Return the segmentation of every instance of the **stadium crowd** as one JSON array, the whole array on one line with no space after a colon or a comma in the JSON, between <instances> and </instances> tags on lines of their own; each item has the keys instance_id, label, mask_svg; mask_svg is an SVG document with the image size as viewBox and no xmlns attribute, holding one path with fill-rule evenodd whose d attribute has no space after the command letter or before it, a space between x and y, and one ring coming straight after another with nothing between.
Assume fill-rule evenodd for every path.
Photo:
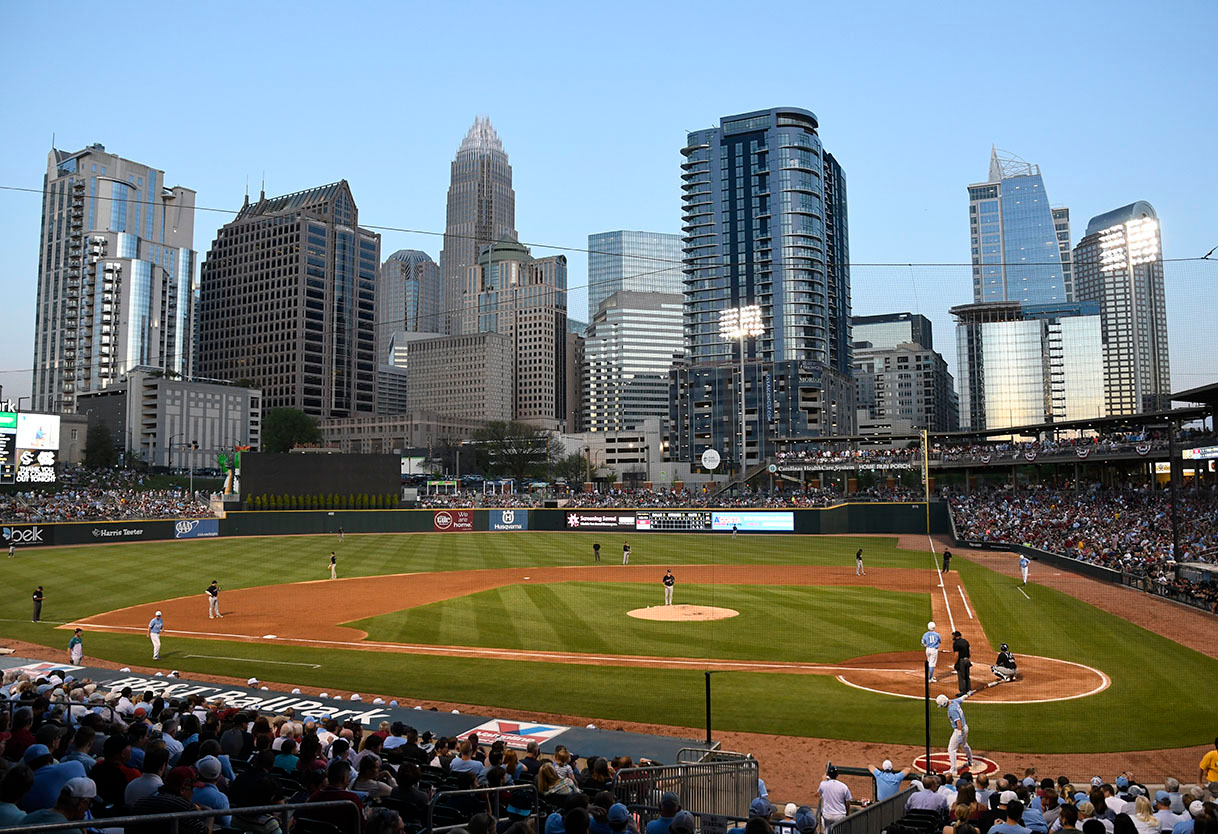
<instances>
[{"instance_id":1,"label":"stadium crowd","mask_svg":"<svg viewBox=\"0 0 1218 834\"><path fill-rule=\"evenodd\" d=\"M65 467L62 473L63 487L57 491L31 491L0 495L0 521L14 523L42 523L85 520L106 520L207 517L212 515L206 495L178 489L145 489L145 476L132 470L92 470L76 467Z\"/></svg>"},{"instance_id":2,"label":"stadium crowd","mask_svg":"<svg viewBox=\"0 0 1218 834\"><path fill-rule=\"evenodd\" d=\"M1043 488L1014 491L1007 489L980 489L967 494L951 493L949 501L958 537L973 542L1019 544L1120 571L1142 581L1133 584L1166 596L1179 595L1210 610L1218 610L1218 591L1212 583L1193 582L1174 576L1173 540L1169 494L1164 490L1148 487L1105 490L1094 488L1081 492ZM1179 561L1214 562L1218 546L1218 496L1212 487L1201 491L1183 490L1177 497L1177 517L1181 552Z\"/></svg>"},{"instance_id":3,"label":"stadium crowd","mask_svg":"<svg viewBox=\"0 0 1218 834\"><path fill-rule=\"evenodd\" d=\"M421 830L425 825L460 826L472 834L592 834L695 834L698 819L681 808L679 795L660 791L640 774L629 757L583 759L561 745L544 757L535 741L522 752L498 742L483 746L474 735L464 739L434 738L400 722L383 722L374 730L326 715L262 714L192 694L176 699L151 690L106 692L61 670L35 673L6 670L0 692L13 709L0 711L0 828L20 829L38 823L88 819L105 831L107 817L216 809L215 831L268 833L320 830L372 834ZM1060 830L1093 834L1218 834L1214 795L1218 788L1218 739L1214 750L1201 760L1198 785L1184 785L1170 776L1154 794L1126 772L1109 784L1098 776L1077 787L1066 777L1036 781L1030 769L1023 777L913 776L888 762L869 768L875 778L875 801L894 796L908 778L917 790L905 801L906 817L888 830L940 834L1051 834ZM811 834L860 806L832 767L814 794L808 785L805 805L772 806L762 780L739 834ZM360 814L356 830L350 808L317 807L276 814L242 810L285 803L311 805L336 800L348 800ZM201 834L210 828L203 819L179 820L183 834ZM484 793L440 796L441 791L478 789ZM161 830L152 824L125 828L130 832ZM1003 820L1024 828L1002 827Z\"/></svg>"},{"instance_id":4,"label":"stadium crowd","mask_svg":"<svg viewBox=\"0 0 1218 834\"><path fill-rule=\"evenodd\" d=\"M846 495L831 486L784 489L771 495L763 491L747 489L738 495L718 494L700 490L674 490L616 489L605 492L584 493L580 492L558 497L563 508L721 508L741 507L758 508L787 508L831 506L846 501L922 501L920 491L899 486L866 488ZM451 493L439 493L420 498L420 505L427 508L510 507L540 507L549 496L543 493L527 494L500 493L496 494L463 491Z\"/></svg>"}]
</instances>

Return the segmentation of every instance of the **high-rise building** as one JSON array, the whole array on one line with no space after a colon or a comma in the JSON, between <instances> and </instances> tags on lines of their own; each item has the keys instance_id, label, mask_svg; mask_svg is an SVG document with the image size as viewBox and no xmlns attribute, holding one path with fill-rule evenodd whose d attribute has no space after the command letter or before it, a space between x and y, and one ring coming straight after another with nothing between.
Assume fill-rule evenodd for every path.
<instances>
[{"instance_id":1,"label":"high-rise building","mask_svg":"<svg viewBox=\"0 0 1218 834\"><path fill-rule=\"evenodd\" d=\"M1064 305L1029 305L1016 302L992 302L954 307L951 312L957 319L957 352L959 375L959 405L961 429L982 430L1107 416L1103 388L1103 356L1099 310L1095 304L1083 302Z\"/></svg>"},{"instance_id":2,"label":"high-rise building","mask_svg":"<svg viewBox=\"0 0 1218 834\"><path fill-rule=\"evenodd\" d=\"M513 418L544 428L561 429L567 417L567 262L564 255L533 259L527 248L512 238L505 238L482 252L477 264L467 271L462 334L496 332L510 337L513 366Z\"/></svg>"},{"instance_id":3,"label":"high-rise building","mask_svg":"<svg viewBox=\"0 0 1218 834\"><path fill-rule=\"evenodd\" d=\"M294 407L321 418L342 417L375 411L376 363L374 331L376 275L380 259L380 235L358 227L358 211L346 180L303 191L250 203L248 196L236 219L220 228L201 270L199 374L209 378L250 381L263 391L263 408Z\"/></svg>"},{"instance_id":4,"label":"high-rise building","mask_svg":"<svg viewBox=\"0 0 1218 834\"><path fill-rule=\"evenodd\" d=\"M974 302L1014 301L1029 304L1061 304L1073 300L1067 292L1054 220L1038 166L992 149L988 182L968 185Z\"/></svg>"},{"instance_id":5,"label":"high-rise building","mask_svg":"<svg viewBox=\"0 0 1218 834\"><path fill-rule=\"evenodd\" d=\"M511 338L493 331L466 335L414 340L408 343L407 411L482 422L511 420L513 416L513 347Z\"/></svg>"},{"instance_id":6,"label":"high-rise building","mask_svg":"<svg viewBox=\"0 0 1218 834\"><path fill-rule=\"evenodd\" d=\"M504 238L515 239L515 195L512 186L512 170L501 142L488 117L478 117L462 142L451 165L451 179L448 193L446 224L440 263L444 287L443 307L446 313L445 333L456 335L461 332L464 308L463 296L470 268L476 266L483 250Z\"/></svg>"},{"instance_id":7,"label":"high-rise building","mask_svg":"<svg viewBox=\"0 0 1218 834\"><path fill-rule=\"evenodd\" d=\"M588 314L589 322L596 314L602 301L618 291L648 292L678 294L683 293L682 235L639 231L620 230L588 235Z\"/></svg>"},{"instance_id":8,"label":"high-rise building","mask_svg":"<svg viewBox=\"0 0 1218 834\"><path fill-rule=\"evenodd\" d=\"M376 294L376 354L378 363L388 362L390 339L395 331L442 333L444 327L442 283L439 266L424 252L416 250L399 250L387 258L378 271Z\"/></svg>"},{"instance_id":9,"label":"high-rise building","mask_svg":"<svg viewBox=\"0 0 1218 834\"><path fill-rule=\"evenodd\" d=\"M899 313L852 317L852 333L855 346L863 342L869 343L872 349L887 349L903 343L914 343L928 350L933 349L933 330L931 321L923 315L904 312Z\"/></svg>"},{"instance_id":10,"label":"high-rise building","mask_svg":"<svg viewBox=\"0 0 1218 834\"><path fill-rule=\"evenodd\" d=\"M1076 300L1073 278L1072 249L1069 208L1062 206L1051 208L1055 234L1058 242L1059 254L1061 260L1065 297L1068 302Z\"/></svg>"},{"instance_id":11,"label":"high-rise building","mask_svg":"<svg viewBox=\"0 0 1218 834\"><path fill-rule=\"evenodd\" d=\"M1161 238L1158 218L1150 203L1139 201L1092 218L1075 252L1074 269L1077 298L1098 304L1103 327L1103 351L1105 395L1108 413L1115 415L1170 409L1171 386Z\"/></svg>"},{"instance_id":12,"label":"high-rise building","mask_svg":"<svg viewBox=\"0 0 1218 834\"><path fill-rule=\"evenodd\" d=\"M587 330L584 347L584 428L591 432L636 429L648 418L666 419L669 409L669 373L683 357L682 295L621 290L603 299Z\"/></svg>"},{"instance_id":13,"label":"high-rise building","mask_svg":"<svg viewBox=\"0 0 1218 834\"><path fill-rule=\"evenodd\" d=\"M821 146L816 115L804 109L778 108L724 117L718 127L688 133L682 166L684 250L684 327L689 373L674 383L673 397L685 396L704 381L700 366L722 365L730 372L728 381L714 377L716 391L726 382L735 388L736 402L744 389L746 426L741 427L740 407L725 409L726 426L716 423L711 432L693 431L690 449L695 456L713 445L737 466L765 458L771 437L811 437L829 430L852 434L855 415L851 361L849 256L845 177L836 159ZM764 335L744 342L746 362L762 366L739 372L737 342L722 338L719 315L726 309L759 306ZM759 384L768 378L798 387L769 398ZM686 431L674 421L688 412L688 404L670 402L674 432ZM792 403L789 411L769 405Z\"/></svg>"},{"instance_id":14,"label":"high-rise building","mask_svg":"<svg viewBox=\"0 0 1218 834\"><path fill-rule=\"evenodd\" d=\"M153 367L178 375L192 374L194 327L194 273L197 256L193 248L195 191L178 186L167 187L163 171L107 153L102 145L95 144L74 153L52 148L44 181L37 292L32 394L34 411L74 411L77 394L103 389L137 367Z\"/></svg>"},{"instance_id":15,"label":"high-rise building","mask_svg":"<svg viewBox=\"0 0 1218 834\"><path fill-rule=\"evenodd\" d=\"M853 350L859 429L861 434L905 432L924 428L933 432L956 431L959 427L958 401L954 393L953 379L942 356L933 349L931 323L925 316L906 313L853 317Z\"/></svg>"}]
</instances>

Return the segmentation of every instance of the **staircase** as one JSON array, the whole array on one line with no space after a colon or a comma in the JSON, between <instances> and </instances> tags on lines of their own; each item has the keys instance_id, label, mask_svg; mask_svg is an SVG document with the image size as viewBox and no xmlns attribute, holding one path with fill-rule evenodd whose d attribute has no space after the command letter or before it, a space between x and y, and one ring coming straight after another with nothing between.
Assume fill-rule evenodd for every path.
<instances>
[{"instance_id":1,"label":"staircase","mask_svg":"<svg viewBox=\"0 0 1218 834\"><path fill-rule=\"evenodd\" d=\"M710 498L715 498L736 486L747 484L751 480L759 475L768 472L768 462L763 462L755 465L743 473L743 475L737 475L723 484L717 489L710 494Z\"/></svg>"}]
</instances>

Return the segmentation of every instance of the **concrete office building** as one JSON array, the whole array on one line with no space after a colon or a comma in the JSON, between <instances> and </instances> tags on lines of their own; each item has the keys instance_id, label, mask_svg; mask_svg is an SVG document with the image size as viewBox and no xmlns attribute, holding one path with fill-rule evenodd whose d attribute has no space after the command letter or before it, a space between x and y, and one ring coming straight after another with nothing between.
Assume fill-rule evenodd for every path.
<instances>
[{"instance_id":1,"label":"concrete office building","mask_svg":"<svg viewBox=\"0 0 1218 834\"><path fill-rule=\"evenodd\" d=\"M1049 204L1039 166L992 148L988 181L968 185L971 253L974 303L1010 301L1038 305L1067 303L1073 299L1067 291L1053 213Z\"/></svg>"},{"instance_id":2,"label":"concrete office building","mask_svg":"<svg viewBox=\"0 0 1218 834\"><path fill-rule=\"evenodd\" d=\"M101 391L80 393L79 413L87 415L89 427L105 423L116 445L127 459L141 460L150 465L177 468L216 468L218 454L240 445L259 449L261 442L262 395L259 390L207 381L166 377L159 369L139 368L130 372L120 381Z\"/></svg>"},{"instance_id":3,"label":"concrete office building","mask_svg":"<svg viewBox=\"0 0 1218 834\"><path fill-rule=\"evenodd\" d=\"M376 355L378 363L389 362L389 342L395 331L443 333L444 326L443 303L443 287L439 266L424 252L416 250L399 250L388 257L378 270L375 305L376 339Z\"/></svg>"},{"instance_id":4,"label":"concrete office building","mask_svg":"<svg viewBox=\"0 0 1218 834\"><path fill-rule=\"evenodd\" d=\"M412 449L435 449L444 441L470 440L483 423L476 420L442 416L423 412L412 412L396 415L384 415L322 420L319 424L324 446L342 453L364 453L400 454Z\"/></svg>"},{"instance_id":5,"label":"concrete office building","mask_svg":"<svg viewBox=\"0 0 1218 834\"><path fill-rule=\"evenodd\" d=\"M440 263L444 287L445 332L451 336L462 333L464 301L469 269L476 266L480 255L489 246L504 238L516 240L515 215L515 195L512 186L512 170L501 142L488 117L478 117L462 142L451 165L451 177L447 200L446 224Z\"/></svg>"},{"instance_id":6,"label":"concrete office building","mask_svg":"<svg viewBox=\"0 0 1218 834\"><path fill-rule=\"evenodd\" d=\"M263 391L263 408L292 407L322 419L375 411L376 363L374 332L375 281L380 258L380 235L358 227L358 211L346 180L268 200L264 194L252 205L247 197L236 219L221 227L203 265L200 290L201 339L198 364L200 376L226 380L249 380Z\"/></svg>"},{"instance_id":7,"label":"concrete office building","mask_svg":"<svg viewBox=\"0 0 1218 834\"><path fill-rule=\"evenodd\" d=\"M195 250L193 246L195 191L178 186L167 187L164 172L110 153L96 143L75 153L52 148L43 185L32 385L32 410L44 412L72 412L79 394L104 389L138 366L155 367L182 376L193 372Z\"/></svg>"},{"instance_id":8,"label":"concrete office building","mask_svg":"<svg viewBox=\"0 0 1218 834\"><path fill-rule=\"evenodd\" d=\"M408 372L406 367L399 367L392 364L378 363L376 373L376 399L375 412L379 415L401 414L407 411Z\"/></svg>"},{"instance_id":9,"label":"concrete office building","mask_svg":"<svg viewBox=\"0 0 1218 834\"><path fill-rule=\"evenodd\" d=\"M603 299L588 328L585 341L583 370L585 395L583 402L584 426L590 432L634 429L648 418L666 419L669 409L669 373L683 358L683 295L622 290Z\"/></svg>"},{"instance_id":10,"label":"concrete office building","mask_svg":"<svg viewBox=\"0 0 1218 834\"><path fill-rule=\"evenodd\" d=\"M1057 239L1062 267L1063 282L1066 300L1071 301L1076 299L1073 275L1073 260L1069 208L1060 206L1051 208L1051 214L1054 225L1055 235Z\"/></svg>"},{"instance_id":11,"label":"concrete office building","mask_svg":"<svg viewBox=\"0 0 1218 834\"><path fill-rule=\"evenodd\" d=\"M513 420L513 343L510 336L493 332L464 335L415 340L408 343L406 399L408 412L432 414L442 418L467 420L482 424L491 421Z\"/></svg>"},{"instance_id":12,"label":"concrete office building","mask_svg":"<svg viewBox=\"0 0 1218 834\"><path fill-rule=\"evenodd\" d=\"M852 332L854 344L866 341L873 350L892 348L904 343L911 343L919 345L926 349L933 349L933 323L923 315L904 312L900 313L852 317Z\"/></svg>"},{"instance_id":13,"label":"concrete office building","mask_svg":"<svg viewBox=\"0 0 1218 834\"><path fill-rule=\"evenodd\" d=\"M500 333L512 341L509 353L513 366L511 377L513 389L512 418L552 430L562 430L567 418L567 262L565 256L533 259L527 248L513 239L505 238L482 252L477 265L468 270L464 300L463 333Z\"/></svg>"},{"instance_id":14,"label":"concrete office building","mask_svg":"<svg viewBox=\"0 0 1218 834\"><path fill-rule=\"evenodd\" d=\"M821 146L816 115L803 109L777 108L724 117L718 127L688 133L682 166L685 292L684 327L688 367L675 380L674 397L693 392L697 402L715 409L709 434L689 403L669 402L674 434L669 452L698 456L711 443L737 467L764 459L772 437L810 437L822 432L853 434L855 414L851 361L849 252L845 176L836 159ZM764 335L744 342L747 369L740 374L737 341L725 341L720 332L720 313L727 308L759 306ZM767 378L792 386L772 400L784 406L770 410L760 382ZM740 427L740 390L745 396L745 427ZM734 398L722 386L733 386Z\"/></svg>"},{"instance_id":15,"label":"concrete office building","mask_svg":"<svg viewBox=\"0 0 1218 834\"><path fill-rule=\"evenodd\" d=\"M1078 298L1098 305L1103 329L1104 386L1107 412L1114 415L1156 411L1170 408L1171 385L1161 237L1158 218L1150 203L1139 201L1090 219L1083 239L1075 249L1074 268Z\"/></svg>"},{"instance_id":16,"label":"concrete office building","mask_svg":"<svg viewBox=\"0 0 1218 834\"><path fill-rule=\"evenodd\" d=\"M959 372L959 404L961 429L989 429L1108 416L1103 389L1103 351L1099 310L1093 302L1064 305L1028 305L1017 302L992 302L954 307L951 312L957 319L957 353Z\"/></svg>"},{"instance_id":17,"label":"concrete office building","mask_svg":"<svg viewBox=\"0 0 1218 834\"><path fill-rule=\"evenodd\" d=\"M955 395L953 379L946 362L939 353L915 342L879 346L856 338L853 349L859 434L881 434L925 429L934 433L959 430L958 402ZM856 320L854 331L856 335L862 330Z\"/></svg>"},{"instance_id":18,"label":"concrete office building","mask_svg":"<svg viewBox=\"0 0 1218 834\"><path fill-rule=\"evenodd\" d=\"M592 321L604 299L617 292L624 291L681 294L683 290L683 241L681 235L641 231L619 230L588 235L588 320Z\"/></svg>"}]
</instances>

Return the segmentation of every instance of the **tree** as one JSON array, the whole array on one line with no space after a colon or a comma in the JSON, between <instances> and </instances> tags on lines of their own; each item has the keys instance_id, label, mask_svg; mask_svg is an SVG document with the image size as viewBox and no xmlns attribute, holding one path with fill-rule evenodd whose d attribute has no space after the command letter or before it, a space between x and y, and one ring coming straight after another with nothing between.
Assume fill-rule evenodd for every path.
<instances>
[{"instance_id":1,"label":"tree","mask_svg":"<svg viewBox=\"0 0 1218 834\"><path fill-rule=\"evenodd\" d=\"M323 439L316 419L295 408L280 407L269 410L262 420L262 440L264 450L271 453L287 452L297 445L318 443Z\"/></svg>"},{"instance_id":2,"label":"tree","mask_svg":"<svg viewBox=\"0 0 1218 834\"><path fill-rule=\"evenodd\" d=\"M578 484L584 482L587 475L587 459L579 453L572 453L558 458L551 467L555 478L564 480L569 484Z\"/></svg>"},{"instance_id":3,"label":"tree","mask_svg":"<svg viewBox=\"0 0 1218 834\"><path fill-rule=\"evenodd\" d=\"M548 432L520 422L493 421L474 433L474 439L479 443L477 457L489 474L516 479L518 484L534 477L544 477L551 461L557 455L558 445Z\"/></svg>"},{"instance_id":4,"label":"tree","mask_svg":"<svg viewBox=\"0 0 1218 834\"><path fill-rule=\"evenodd\" d=\"M88 467L96 469L113 467L117 465L118 457L114 444L112 433L104 422L89 428L86 435L85 462Z\"/></svg>"}]
</instances>

